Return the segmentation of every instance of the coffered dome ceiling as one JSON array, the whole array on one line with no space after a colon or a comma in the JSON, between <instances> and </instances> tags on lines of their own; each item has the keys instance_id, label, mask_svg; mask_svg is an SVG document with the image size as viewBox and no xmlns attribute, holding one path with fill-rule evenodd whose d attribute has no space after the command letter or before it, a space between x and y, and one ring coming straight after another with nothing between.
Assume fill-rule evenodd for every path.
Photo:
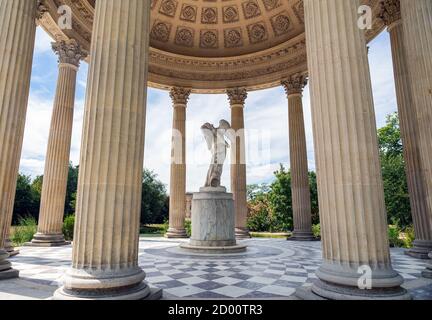
<instances>
[{"instance_id":1,"label":"coffered dome ceiling","mask_svg":"<svg viewBox=\"0 0 432 320\"><path fill-rule=\"evenodd\" d=\"M307 72L304 30L304 13L302 0L151 0L151 48L149 66L149 86L167 89L173 86L191 87L195 92L211 93L222 92L227 88L241 86L254 90L278 85L284 77L297 72ZM95 0L45 0L45 5L48 11L39 21L43 28L56 40L74 38L87 50L90 46ZM71 6L73 13L73 30L60 30L56 23L58 19L57 8L62 5ZM384 27L380 19L375 19L373 29L366 32L368 40L376 36ZM376 14L379 10L379 0L363 0L374 9Z\"/></svg>"}]
</instances>

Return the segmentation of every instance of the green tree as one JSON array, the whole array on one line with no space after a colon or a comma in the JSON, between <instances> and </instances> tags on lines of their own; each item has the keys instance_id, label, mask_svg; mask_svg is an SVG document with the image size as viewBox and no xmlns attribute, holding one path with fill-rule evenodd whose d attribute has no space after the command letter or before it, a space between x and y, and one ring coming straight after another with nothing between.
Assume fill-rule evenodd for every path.
<instances>
[{"instance_id":1,"label":"green tree","mask_svg":"<svg viewBox=\"0 0 432 320\"><path fill-rule=\"evenodd\" d=\"M270 188L271 190L269 194L269 200L273 215L273 231L285 231L292 230L293 226L292 200L291 187L291 175L290 171L285 169L283 165L281 165L279 170L275 172L276 180L272 184Z\"/></svg>"},{"instance_id":2,"label":"green tree","mask_svg":"<svg viewBox=\"0 0 432 320\"><path fill-rule=\"evenodd\" d=\"M403 229L412 223L411 211L405 169L402 144L400 132L398 113L394 113L387 117L386 125L378 130L378 136L380 156L386 205L389 223L393 223L397 222Z\"/></svg>"},{"instance_id":3,"label":"green tree","mask_svg":"<svg viewBox=\"0 0 432 320\"><path fill-rule=\"evenodd\" d=\"M317 181L317 177L315 172L311 171L310 173L309 171L309 180L311 199L311 206L312 220L312 224L315 225L320 223L319 214L319 209L318 192Z\"/></svg>"},{"instance_id":4,"label":"green tree","mask_svg":"<svg viewBox=\"0 0 432 320\"><path fill-rule=\"evenodd\" d=\"M79 167L80 166L74 166L70 162L69 166L66 197L65 202L65 216L67 216L75 213L76 195L78 185Z\"/></svg>"},{"instance_id":5,"label":"green tree","mask_svg":"<svg viewBox=\"0 0 432 320\"><path fill-rule=\"evenodd\" d=\"M269 185L265 184L256 184L247 186L248 210L248 215L247 226L250 231L263 232L272 231L273 227L273 216L269 200L269 193L270 189Z\"/></svg>"},{"instance_id":6,"label":"green tree","mask_svg":"<svg viewBox=\"0 0 432 320\"><path fill-rule=\"evenodd\" d=\"M165 186L162 182L158 180L157 175L153 172L147 169L144 169L143 176L142 200L141 217L141 224L148 224L163 223L168 217L168 199Z\"/></svg>"},{"instance_id":7,"label":"green tree","mask_svg":"<svg viewBox=\"0 0 432 320\"><path fill-rule=\"evenodd\" d=\"M38 203L35 192L32 191L31 177L25 175L19 174L17 180L17 184L15 198L14 207L13 222L14 224L18 223L19 219L30 216L38 219Z\"/></svg>"}]
</instances>

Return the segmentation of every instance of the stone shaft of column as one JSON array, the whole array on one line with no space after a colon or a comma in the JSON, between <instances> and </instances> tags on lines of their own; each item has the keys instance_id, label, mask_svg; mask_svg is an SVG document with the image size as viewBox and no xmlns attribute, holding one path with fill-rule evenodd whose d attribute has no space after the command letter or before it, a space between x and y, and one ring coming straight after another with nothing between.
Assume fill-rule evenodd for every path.
<instances>
[{"instance_id":1,"label":"stone shaft of column","mask_svg":"<svg viewBox=\"0 0 432 320\"><path fill-rule=\"evenodd\" d=\"M246 163L245 133L244 114L245 101L247 97L247 92L245 89L238 88L228 90L228 94L230 102L231 112L231 126L236 134L235 146L231 150L231 187L233 194L236 220L236 236L238 239L251 238L247 227L247 216L248 212L247 199Z\"/></svg>"},{"instance_id":2,"label":"stone shaft of column","mask_svg":"<svg viewBox=\"0 0 432 320\"><path fill-rule=\"evenodd\" d=\"M418 131L418 136L420 143L420 147L421 163L424 174L426 189L426 197L430 216L432 209L432 129L431 123L432 121L432 21L432 2L428 0L421 0L411 1L401 0L401 11L403 24L404 40L404 46L406 50L410 80L415 111L417 115ZM432 278L432 262L422 274L426 277Z\"/></svg>"},{"instance_id":3,"label":"stone shaft of column","mask_svg":"<svg viewBox=\"0 0 432 320\"><path fill-rule=\"evenodd\" d=\"M390 35L395 81L401 135L403 144L408 188L410 197L411 209L416 239L413 243L414 247L406 252L408 254L417 258L428 259L428 254L432 249L432 213L427 205L426 192L425 173L422 168L420 150L420 144L418 130L418 123L414 106L412 94L411 83L409 78L408 65L404 39L399 0L386 0L382 5L381 17L388 27L388 31Z\"/></svg>"},{"instance_id":4,"label":"stone shaft of column","mask_svg":"<svg viewBox=\"0 0 432 320\"><path fill-rule=\"evenodd\" d=\"M383 187L379 158L376 126L369 68L364 32L357 25L360 0L304 0L306 33L313 119L317 166L321 224L323 243L323 263L316 273L319 279L312 288L312 292L325 298L334 299L368 298L391 299L401 299L410 298L406 291L399 286L403 283L402 277L393 270L390 257ZM364 266L371 274L371 283L365 283L371 289L361 290L359 268Z\"/></svg>"},{"instance_id":5,"label":"stone shaft of column","mask_svg":"<svg viewBox=\"0 0 432 320\"><path fill-rule=\"evenodd\" d=\"M170 178L170 196L169 219L169 229L166 235L169 238L188 238L185 228L186 208L186 118L187 102L190 94L190 90L179 88L173 88L170 93L173 103L173 127L172 150L172 158Z\"/></svg>"},{"instance_id":6,"label":"stone shaft of column","mask_svg":"<svg viewBox=\"0 0 432 320\"><path fill-rule=\"evenodd\" d=\"M77 71L82 54L78 45L73 41L69 43L63 42L53 44L53 48L59 55L59 71L56 94L49 137L41 199L41 203L37 234L33 238L31 245L36 246L59 246L69 244L64 238L62 231L67 185L69 166L69 161L73 122L75 95Z\"/></svg>"},{"instance_id":7,"label":"stone shaft of column","mask_svg":"<svg viewBox=\"0 0 432 320\"><path fill-rule=\"evenodd\" d=\"M79 299L128 300L151 298L150 288L143 282L145 274L138 264L139 232L145 131L149 37L150 2L139 0L105 0L96 2L92 42L90 54L91 58L88 81L78 187L76 221L72 259L72 267L66 274L63 287L55 293L55 299Z\"/></svg>"},{"instance_id":8,"label":"stone shaft of column","mask_svg":"<svg viewBox=\"0 0 432 320\"><path fill-rule=\"evenodd\" d=\"M4 249L4 243L9 232L12 219L13 209L24 131L30 85L30 81L36 28L36 0L0 0L0 150L0 273L0 279L18 277L18 272L12 269L10 262L6 260L9 255Z\"/></svg>"},{"instance_id":9,"label":"stone shaft of column","mask_svg":"<svg viewBox=\"0 0 432 320\"><path fill-rule=\"evenodd\" d=\"M285 84L285 88L287 92L289 108L289 131L290 153L291 178L292 200L294 229L293 234L290 240L315 240L312 230L311 203L309 181L307 151L302 98L302 93L303 87L306 83L306 76L298 76L299 80L294 77L288 80Z\"/></svg>"}]
</instances>

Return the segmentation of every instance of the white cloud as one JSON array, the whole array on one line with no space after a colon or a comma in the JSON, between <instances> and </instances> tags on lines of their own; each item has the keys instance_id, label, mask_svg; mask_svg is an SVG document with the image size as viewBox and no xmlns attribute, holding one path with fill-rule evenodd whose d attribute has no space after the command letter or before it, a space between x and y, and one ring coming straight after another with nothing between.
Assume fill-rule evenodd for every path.
<instances>
[{"instance_id":1,"label":"white cloud","mask_svg":"<svg viewBox=\"0 0 432 320\"><path fill-rule=\"evenodd\" d=\"M51 43L54 40L40 27L38 27L36 33L35 49L34 50L35 54L41 54L52 51Z\"/></svg>"}]
</instances>

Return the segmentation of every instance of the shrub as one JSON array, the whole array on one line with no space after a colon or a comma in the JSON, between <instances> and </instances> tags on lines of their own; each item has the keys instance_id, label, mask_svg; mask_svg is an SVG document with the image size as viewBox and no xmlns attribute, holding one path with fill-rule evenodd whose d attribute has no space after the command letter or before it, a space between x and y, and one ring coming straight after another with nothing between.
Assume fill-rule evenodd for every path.
<instances>
[{"instance_id":1,"label":"shrub","mask_svg":"<svg viewBox=\"0 0 432 320\"><path fill-rule=\"evenodd\" d=\"M162 234L164 234L164 235L168 232L169 226L169 220L165 220L162 226Z\"/></svg>"},{"instance_id":2,"label":"shrub","mask_svg":"<svg viewBox=\"0 0 432 320\"><path fill-rule=\"evenodd\" d=\"M388 235L390 247L402 247L404 246L404 242L401 238L400 240L400 235L401 231L397 223L396 224L390 225L389 224L388 231Z\"/></svg>"},{"instance_id":3,"label":"shrub","mask_svg":"<svg viewBox=\"0 0 432 320\"><path fill-rule=\"evenodd\" d=\"M30 242L33 238L37 231L37 222L35 218L30 216L22 218L21 216L19 219L18 226L14 228L14 229L11 236L11 240L15 246L20 246L27 242Z\"/></svg>"},{"instance_id":4,"label":"shrub","mask_svg":"<svg viewBox=\"0 0 432 320\"><path fill-rule=\"evenodd\" d=\"M63 229L63 233L67 241L73 241L74 231L75 220L75 216L73 215L68 215L64 220Z\"/></svg>"},{"instance_id":5,"label":"shrub","mask_svg":"<svg viewBox=\"0 0 432 320\"><path fill-rule=\"evenodd\" d=\"M191 220L186 220L185 222L185 226L186 232L189 238L190 236L191 238L192 232L192 225Z\"/></svg>"},{"instance_id":6,"label":"shrub","mask_svg":"<svg viewBox=\"0 0 432 320\"><path fill-rule=\"evenodd\" d=\"M413 242L415 239L415 235L414 228L412 225L405 228L404 235L404 247L407 248L412 248L413 246Z\"/></svg>"},{"instance_id":7,"label":"shrub","mask_svg":"<svg viewBox=\"0 0 432 320\"><path fill-rule=\"evenodd\" d=\"M253 202L249 203L249 212L247 222L247 226L250 231L265 232L272 231L273 227L271 211L267 198L263 196L258 199L254 200Z\"/></svg>"},{"instance_id":8,"label":"shrub","mask_svg":"<svg viewBox=\"0 0 432 320\"><path fill-rule=\"evenodd\" d=\"M321 236L321 231L320 224L316 224L312 226L312 230L314 235L316 238L320 238Z\"/></svg>"}]
</instances>

